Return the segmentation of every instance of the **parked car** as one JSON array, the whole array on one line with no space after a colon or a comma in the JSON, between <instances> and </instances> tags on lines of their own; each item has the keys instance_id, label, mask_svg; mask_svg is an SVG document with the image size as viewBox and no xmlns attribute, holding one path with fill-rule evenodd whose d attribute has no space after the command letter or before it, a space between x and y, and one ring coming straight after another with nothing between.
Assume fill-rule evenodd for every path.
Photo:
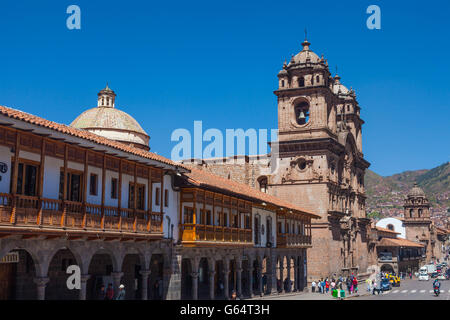
<instances>
[{"instance_id":1,"label":"parked car","mask_svg":"<svg viewBox=\"0 0 450 320\"><path fill-rule=\"evenodd\" d=\"M422 281L427 281L429 280L429 276L427 270L427 268L426 267L422 267L419 272L418 280L420 281L424 280Z\"/></svg>"},{"instance_id":2,"label":"parked car","mask_svg":"<svg viewBox=\"0 0 450 320\"><path fill-rule=\"evenodd\" d=\"M400 285L400 277L390 274L388 276L392 287L399 287Z\"/></svg>"}]
</instances>

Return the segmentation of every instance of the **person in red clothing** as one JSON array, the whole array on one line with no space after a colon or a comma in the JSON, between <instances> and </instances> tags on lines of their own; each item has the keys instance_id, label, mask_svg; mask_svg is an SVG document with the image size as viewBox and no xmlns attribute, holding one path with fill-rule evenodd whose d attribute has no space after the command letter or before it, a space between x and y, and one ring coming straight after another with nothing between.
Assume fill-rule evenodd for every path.
<instances>
[{"instance_id":1,"label":"person in red clothing","mask_svg":"<svg viewBox=\"0 0 450 320\"><path fill-rule=\"evenodd\" d=\"M112 284L113 283L109 283L106 293L106 300L113 300L114 298L114 290Z\"/></svg>"},{"instance_id":2,"label":"person in red clothing","mask_svg":"<svg viewBox=\"0 0 450 320\"><path fill-rule=\"evenodd\" d=\"M353 286L353 289L356 294L358 290L358 282L356 277L353 278L353 284L352 282Z\"/></svg>"},{"instance_id":3,"label":"person in red clothing","mask_svg":"<svg viewBox=\"0 0 450 320\"><path fill-rule=\"evenodd\" d=\"M326 284L325 285L326 289L326 293L330 292L329 291L330 283L328 279L326 279Z\"/></svg>"}]
</instances>

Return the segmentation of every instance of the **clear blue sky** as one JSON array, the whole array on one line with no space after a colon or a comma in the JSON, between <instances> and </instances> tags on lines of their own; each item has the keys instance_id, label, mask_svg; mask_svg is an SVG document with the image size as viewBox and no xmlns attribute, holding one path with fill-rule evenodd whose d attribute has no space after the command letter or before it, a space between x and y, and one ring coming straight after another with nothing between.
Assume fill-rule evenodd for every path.
<instances>
[{"instance_id":1,"label":"clear blue sky","mask_svg":"<svg viewBox=\"0 0 450 320\"><path fill-rule=\"evenodd\" d=\"M85 109L96 106L96 94L107 82L117 94L116 106L134 116L151 137L151 150L168 157L175 143L170 141L171 132L177 128L193 129L193 120L202 120L204 129L211 128L277 128L276 76L284 60L300 50L306 26L312 50L326 58L333 73L337 64L342 83L355 89L365 122L363 129L363 150L373 170L384 176L407 170L431 168L449 160L450 75L450 8L449 1L367 1L363 0L347 1L229 1L1 1L0 6L0 104L19 109L59 122L68 124ZM367 30L365 9L373 3L381 7L381 30ZM66 26L66 7L76 3L81 9L81 30L68 30Z\"/></svg>"}]
</instances>

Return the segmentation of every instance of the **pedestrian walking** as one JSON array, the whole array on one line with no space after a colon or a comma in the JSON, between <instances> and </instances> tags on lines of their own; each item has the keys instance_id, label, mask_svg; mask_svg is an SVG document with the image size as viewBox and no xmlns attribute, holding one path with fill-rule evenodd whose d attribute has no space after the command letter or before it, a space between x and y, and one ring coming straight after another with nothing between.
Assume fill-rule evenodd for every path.
<instances>
[{"instance_id":1,"label":"pedestrian walking","mask_svg":"<svg viewBox=\"0 0 450 320\"><path fill-rule=\"evenodd\" d=\"M117 296L116 299L117 300L125 300L125 289L124 289L125 287L122 283L119 287L119 291Z\"/></svg>"},{"instance_id":2,"label":"pedestrian walking","mask_svg":"<svg viewBox=\"0 0 450 320\"><path fill-rule=\"evenodd\" d=\"M347 288L348 293L351 294L351 290L352 282L350 278L347 278L346 282Z\"/></svg>"},{"instance_id":3,"label":"pedestrian walking","mask_svg":"<svg viewBox=\"0 0 450 320\"><path fill-rule=\"evenodd\" d=\"M367 292L370 292L371 290L371 284L372 282L369 277L366 281L367 285Z\"/></svg>"},{"instance_id":4,"label":"pedestrian walking","mask_svg":"<svg viewBox=\"0 0 450 320\"><path fill-rule=\"evenodd\" d=\"M329 287L330 285L328 280L326 280L325 283L326 292L328 295L329 289Z\"/></svg>"},{"instance_id":5,"label":"pedestrian walking","mask_svg":"<svg viewBox=\"0 0 450 320\"><path fill-rule=\"evenodd\" d=\"M316 285L316 283L313 279L311 286L312 284L312 293L316 292L315 291Z\"/></svg>"},{"instance_id":6,"label":"pedestrian walking","mask_svg":"<svg viewBox=\"0 0 450 320\"><path fill-rule=\"evenodd\" d=\"M103 286L102 284L98 293L97 300L106 300L106 292L104 284Z\"/></svg>"},{"instance_id":7,"label":"pedestrian walking","mask_svg":"<svg viewBox=\"0 0 450 320\"><path fill-rule=\"evenodd\" d=\"M352 284L353 290L356 294L358 290L358 282L356 277L354 277L353 280Z\"/></svg>"},{"instance_id":8,"label":"pedestrian walking","mask_svg":"<svg viewBox=\"0 0 450 320\"><path fill-rule=\"evenodd\" d=\"M114 298L114 290L111 282L110 284L109 282L108 287L106 293L106 300L113 300Z\"/></svg>"}]
</instances>

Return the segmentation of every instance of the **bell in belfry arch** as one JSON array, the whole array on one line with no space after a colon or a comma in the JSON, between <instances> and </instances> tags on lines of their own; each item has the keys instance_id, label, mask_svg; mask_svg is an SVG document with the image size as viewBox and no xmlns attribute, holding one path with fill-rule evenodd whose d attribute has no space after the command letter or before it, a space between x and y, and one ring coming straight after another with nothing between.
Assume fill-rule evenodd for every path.
<instances>
[{"instance_id":1,"label":"bell in belfry arch","mask_svg":"<svg viewBox=\"0 0 450 320\"><path fill-rule=\"evenodd\" d=\"M300 120L304 120L306 118L304 112L302 111L304 110L300 111L298 119Z\"/></svg>"}]
</instances>

